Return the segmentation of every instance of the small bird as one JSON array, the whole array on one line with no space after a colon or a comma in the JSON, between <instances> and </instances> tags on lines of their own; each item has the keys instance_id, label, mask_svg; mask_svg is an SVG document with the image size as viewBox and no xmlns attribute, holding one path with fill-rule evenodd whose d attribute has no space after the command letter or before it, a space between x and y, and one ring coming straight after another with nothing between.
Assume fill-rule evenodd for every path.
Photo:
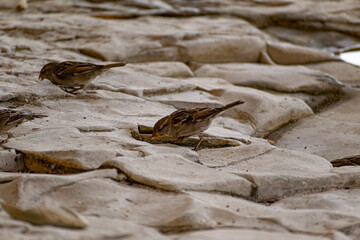
<instances>
[{"instance_id":1,"label":"small bird","mask_svg":"<svg viewBox=\"0 0 360 240\"><path fill-rule=\"evenodd\" d=\"M203 138L203 132L209 128L212 121L216 116L226 110L236 106L245 103L242 101L236 101L222 107L214 108L192 108L180 109L174 112L169 115L162 118L155 123L153 130L152 139L156 139L157 137L165 135L168 136L178 138L180 142L186 137L196 134L198 135L200 139L197 145L194 150L197 151Z\"/></svg>"},{"instance_id":2,"label":"small bird","mask_svg":"<svg viewBox=\"0 0 360 240\"><path fill-rule=\"evenodd\" d=\"M90 63L84 62L66 61L60 63L52 62L45 65L41 70L39 76L39 80L49 79L53 84L60 86L59 87L63 90L70 93L74 93L79 90L83 89L85 87L95 78L99 75L108 70L112 68L124 66L128 63L122 62L105 65L98 65Z\"/></svg>"},{"instance_id":3,"label":"small bird","mask_svg":"<svg viewBox=\"0 0 360 240\"><path fill-rule=\"evenodd\" d=\"M47 115L28 113L26 113L22 111L10 109L8 108L2 108L4 109L0 109L0 135L7 134L8 138L1 142L1 144L5 143L10 137L14 137L12 135L9 131L14 128L23 123L27 121L32 120L36 118L40 118L47 117Z\"/></svg>"}]
</instances>

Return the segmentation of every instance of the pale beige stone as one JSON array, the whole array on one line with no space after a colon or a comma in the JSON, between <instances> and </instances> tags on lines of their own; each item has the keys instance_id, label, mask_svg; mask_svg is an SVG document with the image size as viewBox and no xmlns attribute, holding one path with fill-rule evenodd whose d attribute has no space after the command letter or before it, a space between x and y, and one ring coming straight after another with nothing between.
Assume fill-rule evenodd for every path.
<instances>
[{"instance_id":1,"label":"pale beige stone","mask_svg":"<svg viewBox=\"0 0 360 240\"><path fill-rule=\"evenodd\" d=\"M243 130L243 133L247 132L254 136L262 137L267 135L271 132L290 121L306 117L313 114L312 110L306 103L299 99L286 96L278 96L259 90L251 88L234 86L223 80L215 78L190 78L185 80L194 84L200 89L208 92L219 97L224 104L237 100L241 100L245 102L244 104L229 110L225 112L222 116L230 116L242 123L248 124L256 131L249 129Z\"/></svg>"},{"instance_id":2,"label":"pale beige stone","mask_svg":"<svg viewBox=\"0 0 360 240\"><path fill-rule=\"evenodd\" d=\"M313 236L324 235L332 236L336 228L339 231L343 231L348 228L357 227L359 218L352 214L342 213L330 210L328 211L320 211L317 209L283 209L276 206L260 204L238 198L233 198L229 196L214 193L190 192L189 194L203 203L217 208L224 209L229 212L243 217L249 219L258 219L265 220L268 224L264 226L263 231L271 230L272 232L283 233L282 226L287 230L284 232L307 234L317 233ZM336 234L337 237L344 237L342 239L348 239L342 234ZM232 225L224 223L225 224L220 224L224 227ZM257 227L248 229L257 230Z\"/></svg>"},{"instance_id":3,"label":"pale beige stone","mask_svg":"<svg viewBox=\"0 0 360 240\"><path fill-rule=\"evenodd\" d=\"M0 198L5 202L24 209L32 207L42 203L46 199L44 194L51 193L52 188L56 189L62 186L67 186L79 181L83 181L87 179L98 178L116 178L118 174L115 169L106 169L102 170L98 170L86 173L74 175L58 175L36 174L1 173L0 175L3 180L8 179L0 184L0 188L2 189ZM11 189L16 189L16 191L11 191ZM58 204L63 204L60 200ZM67 206L65 202L63 206Z\"/></svg>"},{"instance_id":4,"label":"pale beige stone","mask_svg":"<svg viewBox=\"0 0 360 240\"><path fill-rule=\"evenodd\" d=\"M336 31L315 31L310 29L306 29L277 26L267 26L264 30L268 33L280 40L285 42L289 42L296 45L301 46L305 46L310 47L316 49L321 49L325 51L330 53L334 51L338 50L338 48L344 48L350 46L355 45L359 42L356 37L351 35Z\"/></svg>"},{"instance_id":5,"label":"pale beige stone","mask_svg":"<svg viewBox=\"0 0 360 240\"><path fill-rule=\"evenodd\" d=\"M111 237L114 238L124 238L132 240L143 239L160 240L171 239L151 228L142 226L131 222L116 218L112 218L100 219L96 216L88 216L89 226L86 230L73 230L64 228L45 226L38 227L27 223L11 219L0 212L1 226L5 228L0 233L0 237L6 239L28 239L32 240L45 239L75 240L80 239L102 239Z\"/></svg>"},{"instance_id":6,"label":"pale beige stone","mask_svg":"<svg viewBox=\"0 0 360 240\"><path fill-rule=\"evenodd\" d=\"M251 135L255 135L255 131L251 125L246 123L244 124L239 122L235 119L230 117L224 117L220 116L215 119L212 123L209 129L207 129L204 133L205 136L209 136L210 139L213 136L230 139L234 139L241 142L241 143L248 144L255 140L255 141L259 140L262 141L262 139L259 139L250 137Z\"/></svg>"},{"instance_id":7,"label":"pale beige stone","mask_svg":"<svg viewBox=\"0 0 360 240\"><path fill-rule=\"evenodd\" d=\"M183 79L193 84L199 89L210 93L216 96L222 95L225 89L228 88L233 87L233 85L227 81L221 78L200 77L199 77L195 77L191 78Z\"/></svg>"},{"instance_id":8,"label":"pale beige stone","mask_svg":"<svg viewBox=\"0 0 360 240\"><path fill-rule=\"evenodd\" d=\"M87 230L83 232L83 235L96 230L99 234L103 232L93 222L94 218L116 219L124 221L128 223L145 225L158 228L163 231L177 232L182 230L201 229L206 229L210 227L233 226L283 231L284 228L275 223L264 221L255 217L244 217L240 214L219 205L210 204L208 199L201 198L193 194L164 192L149 188L130 186L126 183L120 183L113 180L117 173L112 170L100 170L75 176L33 175L23 176L14 181L2 184L0 187L3 190L14 188L18 188L19 192L14 192L5 196L3 191L0 197L4 197L6 201L15 200L14 204L36 204L44 200L44 198L55 200L68 208L74 209L84 216L90 222Z\"/></svg>"},{"instance_id":9,"label":"pale beige stone","mask_svg":"<svg viewBox=\"0 0 360 240\"><path fill-rule=\"evenodd\" d=\"M137 96L151 95L158 94L162 94L192 90L196 87L189 83L175 79L171 78L160 77L141 72L137 72L131 69L127 69L126 66L120 69L114 69L105 73L95 81L92 84L95 89L109 90L112 91L121 92Z\"/></svg>"},{"instance_id":10,"label":"pale beige stone","mask_svg":"<svg viewBox=\"0 0 360 240\"><path fill-rule=\"evenodd\" d=\"M276 140L275 146L313 154L323 157L329 160L347 157L359 154L358 149L359 136L358 131L360 128L360 124L356 122L349 122L332 120L331 118L318 116L314 116L309 118L300 120L296 125L289 128L281 137Z\"/></svg>"},{"instance_id":11,"label":"pale beige stone","mask_svg":"<svg viewBox=\"0 0 360 240\"><path fill-rule=\"evenodd\" d=\"M153 18L146 17L136 20L123 21L120 26L116 21L96 19L102 22L101 28L92 22L92 19L85 23L74 15L70 20L93 27L97 26L94 32L103 33L102 36L96 35L97 41L88 42L81 39L74 39L72 42L79 51L90 56L109 61L115 61L126 60L131 62L172 61L183 61L190 60L189 56L194 60L204 59L203 53L197 51L199 54L194 55L197 48L202 48L204 42L213 48L219 57L220 62L227 61L230 59L235 59L243 61L249 59L255 62L258 57L260 51L266 48L263 40L264 34L243 20L236 18L221 17L217 19L206 17L183 18L180 25L178 23L179 19L173 19L169 18L164 22L161 18L151 17ZM227 36L229 32L240 34L249 33L253 36L245 36L241 38L237 36ZM223 47L227 48L232 56L227 56L222 50ZM237 42L247 46L239 49ZM210 54L207 54L213 61L217 60ZM132 29L131 33L126 29ZM64 46L60 42L59 46Z\"/></svg>"},{"instance_id":12,"label":"pale beige stone","mask_svg":"<svg viewBox=\"0 0 360 240\"><path fill-rule=\"evenodd\" d=\"M338 190L329 190L329 191L310 194L303 196L294 196L286 198L274 203L274 207L285 209L314 209L331 211L335 211L341 213L346 213L350 215L354 215L359 217L359 210L358 212L360 198L360 194L359 189L340 189Z\"/></svg>"},{"instance_id":13,"label":"pale beige stone","mask_svg":"<svg viewBox=\"0 0 360 240\"><path fill-rule=\"evenodd\" d=\"M13 150L1 150L0 153L0 170L1 172L6 171L4 172L10 171L14 171L18 170L18 166L15 160L16 160L16 152Z\"/></svg>"},{"instance_id":14,"label":"pale beige stone","mask_svg":"<svg viewBox=\"0 0 360 240\"><path fill-rule=\"evenodd\" d=\"M249 182L243 178L227 173L221 173L214 169L210 169L195 163L189 161L178 155L172 154L166 155L153 155L141 158L135 158L119 157L104 164L107 166L117 167L131 179L137 182L141 182L143 184L166 190L175 191L192 190L216 192L220 192L228 194L233 194L238 196L249 197L251 196L254 186Z\"/></svg>"},{"instance_id":15,"label":"pale beige stone","mask_svg":"<svg viewBox=\"0 0 360 240\"><path fill-rule=\"evenodd\" d=\"M257 37L246 37L224 36L218 36L214 37L199 38L194 40L183 41L179 43L180 49L181 59L184 61L195 61L207 63L230 62L258 62L259 60L261 51L265 50L266 46L264 41Z\"/></svg>"},{"instance_id":16,"label":"pale beige stone","mask_svg":"<svg viewBox=\"0 0 360 240\"><path fill-rule=\"evenodd\" d=\"M25 154L25 164L28 169L36 168L32 165L42 164L41 160L51 164L51 168L54 169L59 166L82 170L89 170L99 168L103 162L108 161L117 156L136 156L140 153L128 149L130 146L144 144L135 140L128 134L127 140L118 138L115 140L113 132L104 132L89 134L81 133L77 128L57 128L40 130L22 137L11 139L4 146L12 148Z\"/></svg>"},{"instance_id":17,"label":"pale beige stone","mask_svg":"<svg viewBox=\"0 0 360 240\"><path fill-rule=\"evenodd\" d=\"M179 78L192 77L195 75L194 74L188 66L181 62L146 62L148 63L128 64L127 63L126 67L132 69L137 72L139 71L151 74L162 77L170 77Z\"/></svg>"},{"instance_id":18,"label":"pale beige stone","mask_svg":"<svg viewBox=\"0 0 360 240\"><path fill-rule=\"evenodd\" d=\"M318 156L285 149L273 148L261 154L255 154L251 157L243 159L237 159L239 160L221 168L223 171L235 173L241 173L248 172L253 173L288 174L292 173L296 174L311 173L325 173L329 171L332 167L331 163L325 159ZM240 155L242 152L239 148L232 150ZM236 158L232 158L235 160Z\"/></svg>"},{"instance_id":19,"label":"pale beige stone","mask_svg":"<svg viewBox=\"0 0 360 240\"><path fill-rule=\"evenodd\" d=\"M242 122L248 123L255 127L256 132L255 136L260 137L266 136L273 131L290 121L300 119L312 115L313 113L309 106L301 100L294 98L277 96L263 91L250 88L238 87L234 87L227 89L221 97L223 102L230 102L236 99L240 99L246 102L238 107L234 108L235 114L234 118ZM223 116L228 116L228 114L232 114L232 109L223 114Z\"/></svg>"},{"instance_id":20,"label":"pale beige stone","mask_svg":"<svg viewBox=\"0 0 360 240\"><path fill-rule=\"evenodd\" d=\"M329 107L324 111L318 114L318 116L329 120L333 120L339 122L339 125L346 123L344 122L353 123L360 123L359 107L360 97L360 90L359 90L355 88L347 88L344 90L345 94L341 100L335 104Z\"/></svg>"},{"instance_id":21,"label":"pale beige stone","mask_svg":"<svg viewBox=\"0 0 360 240\"><path fill-rule=\"evenodd\" d=\"M278 240L286 240L290 239L297 240L325 240L330 238L318 236L314 236L303 234L295 234L287 233L273 232L252 230L234 229L232 228L226 229L210 230L205 230L182 234L173 237L174 240L216 240L220 239L229 240L248 239L259 240L266 239L273 240L271 239Z\"/></svg>"},{"instance_id":22,"label":"pale beige stone","mask_svg":"<svg viewBox=\"0 0 360 240\"><path fill-rule=\"evenodd\" d=\"M237 147L226 148L220 149L205 149L198 152L199 156L199 160L206 166L219 168L233 165L242 162L250 161L255 158L263 155L273 150L275 147L270 145L269 143L262 142L250 142L252 143L242 145ZM246 169L243 170L246 171Z\"/></svg>"},{"instance_id":23,"label":"pale beige stone","mask_svg":"<svg viewBox=\"0 0 360 240\"><path fill-rule=\"evenodd\" d=\"M13 130L14 138L2 147L11 147L11 154L2 149L3 165L14 166L15 148L19 159L23 159L35 173L20 173L0 172L0 200L25 209L34 208L46 198L83 215L89 222L88 229L77 231L51 226L37 227L28 223L11 219L4 210L0 211L0 239L190 239L227 238L312 239L346 240L359 238L359 216L357 212L359 169L355 166L333 168L323 158L302 152L309 149L329 159L356 154L358 126L358 90L342 89L338 79L350 87L358 86L357 68L343 63L327 53L308 46L329 50L355 44L359 35L357 0L321 1L310 0L250 1L217 0L211 1L65 1L29 1L29 7L23 13L13 10L18 1L0 0L2 11L0 15L0 94L1 106L19 108L50 115L46 118L25 123ZM199 139L195 136L187 140L188 145L145 142L151 137L135 140L138 123L151 126L159 119L180 107L219 106L240 99L246 102L216 118L205 134L204 148L196 153L189 148ZM123 60L130 63L125 67L111 70L95 79L87 90L76 96L66 93L48 81L39 82L38 77L41 67L49 61L86 61L100 64ZM225 63L220 66L230 66L216 79L206 63ZM279 149L254 136L264 137L278 129L282 129L269 136L277 144L286 143L290 150ZM282 26L282 35L270 36L268 26ZM345 91L342 100L319 113L320 107L332 104L341 97L339 90ZM238 86L249 80L257 84L247 88ZM253 64L263 60L266 55L271 56L266 61L269 65ZM194 72L205 69L203 77L194 77ZM281 44L276 37L299 45ZM99 168L111 168L78 174L70 174ZM255 66L253 72L262 74L254 76L246 69ZM220 148L224 142L233 143ZM288 66L301 63L305 66ZM274 61L286 66L274 65ZM239 70L241 64L248 67ZM260 87L268 92L254 89Z\"/></svg>"},{"instance_id":24,"label":"pale beige stone","mask_svg":"<svg viewBox=\"0 0 360 240\"><path fill-rule=\"evenodd\" d=\"M359 179L356 173L358 170L358 166L353 168L345 168L340 170L334 169L320 173L315 171L313 172L298 172L297 174L289 173L257 173L253 172L245 173L238 173L239 175L247 178L257 186L256 199L263 201L274 200L295 194L320 191L327 189L351 187L357 188L359 185Z\"/></svg>"},{"instance_id":25,"label":"pale beige stone","mask_svg":"<svg viewBox=\"0 0 360 240\"><path fill-rule=\"evenodd\" d=\"M331 62L316 63L310 64L306 64L306 67L324 72L325 72L333 76L340 81L344 83L349 84L352 86L356 87L360 86L359 78L360 72L360 67L352 64L340 61L329 61Z\"/></svg>"},{"instance_id":26,"label":"pale beige stone","mask_svg":"<svg viewBox=\"0 0 360 240\"><path fill-rule=\"evenodd\" d=\"M51 225L70 228L78 228L82 229L87 227L88 223L86 219L80 215L75 211L60 205L53 201L50 203L49 201L45 201L45 203L39 206L33 207L28 209L24 209L18 208L6 203L2 203L2 207L12 218L20 220L29 222L36 225Z\"/></svg>"},{"instance_id":27,"label":"pale beige stone","mask_svg":"<svg viewBox=\"0 0 360 240\"><path fill-rule=\"evenodd\" d=\"M330 75L319 71L310 69L303 66L289 66L254 64L227 63L227 64L211 64L204 65L195 71L196 77L209 77L222 78L231 83L237 85L245 86L291 93L298 92L304 92L312 94L317 94L338 91L343 85L343 84Z\"/></svg>"},{"instance_id":28,"label":"pale beige stone","mask_svg":"<svg viewBox=\"0 0 360 240\"><path fill-rule=\"evenodd\" d=\"M199 155L194 151L188 148L178 147L176 145L166 144L161 145L157 144L158 145L148 145L136 147L132 148L132 150L140 152L142 157L144 157L154 155L163 155L174 154L179 155L190 161L197 162L199 161Z\"/></svg>"},{"instance_id":29,"label":"pale beige stone","mask_svg":"<svg viewBox=\"0 0 360 240\"><path fill-rule=\"evenodd\" d=\"M183 108L190 108L213 107L219 107L223 105L219 100L221 100L219 98L208 93L203 91L199 91L195 90L196 91L191 91L176 93L172 93L164 95L159 95L151 96L146 99L150 100L155 101L165 104L171 105L178 109Z\"/></svg>"},{"instance_id":30,"label":"pale beige stone","mask_svg":"<svg viewBox=\"0 0 360 240\"><path fill-rule=\"evenodd\" d=\"M304 64L318 62L322 62L338 60L340 59L331 54L324 51L317 50L313 48L299 46L287 43L273 42L269 42L271 43L267 43L267 51L271 59L277 64L292 65Z\"/></svg>"}]
</instances>

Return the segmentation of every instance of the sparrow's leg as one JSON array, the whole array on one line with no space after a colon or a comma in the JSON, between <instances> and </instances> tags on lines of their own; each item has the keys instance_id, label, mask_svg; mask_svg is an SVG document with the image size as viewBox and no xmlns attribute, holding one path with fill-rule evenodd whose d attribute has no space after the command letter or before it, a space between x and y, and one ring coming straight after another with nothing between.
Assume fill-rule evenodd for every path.
<instances>
[{"instance_id":1,"label":"sparrow's leg","mask_svg":"<svg viewBox=\"0 0 360 240\"><path fill-rule=\"evenodd\" d=\"M198 151L199 149L199 147L203 139L203 133L201 132L199 133L198 134L198 135L200 139L195 148L194 147L194 151Z\"/></svg>"}]
</instances>

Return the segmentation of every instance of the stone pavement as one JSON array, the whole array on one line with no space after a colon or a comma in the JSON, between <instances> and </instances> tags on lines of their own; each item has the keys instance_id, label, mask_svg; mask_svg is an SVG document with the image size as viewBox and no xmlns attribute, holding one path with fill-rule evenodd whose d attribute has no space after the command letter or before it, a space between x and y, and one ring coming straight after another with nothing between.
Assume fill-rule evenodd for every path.
<instances>
[{"instance_id":1,"label":"stone pavement","mask_svg":"<svg viewBox=\"0 0 360 240\"><path fill-rule=\"evenodd\" d=\"M0 149L0 201L4 204L0 211L0 239L167 239L171 240L200 239L247 239L344 240L360 238L360 168L356 164L334 168L330 161L352 157L354 163L360 156L360 91L360 68L340 60L333 52L360 43L360 2L356 0L322 1L280 0L251 0L245 1L219 0L187 1L183 0L89 1L83 0L23 1L16 11L17 1L0 0L0 98L2 107L11 107L47 114L47 118L38 119L22 124L12 131L13 137ZM215 107L237 100L246 101L216 118L208 130L201 151L192 150L197 141L196 135L181 143L152 141L149 136L138 132L138 125L152 126L158 119L182 107ZM96 63L127 61L126 67L112 69L98 77L81 94L73 95L65 92L47 80L40 82L37 77L41 68L47 61L86 61Z\"/></svg>"}]
</instances>

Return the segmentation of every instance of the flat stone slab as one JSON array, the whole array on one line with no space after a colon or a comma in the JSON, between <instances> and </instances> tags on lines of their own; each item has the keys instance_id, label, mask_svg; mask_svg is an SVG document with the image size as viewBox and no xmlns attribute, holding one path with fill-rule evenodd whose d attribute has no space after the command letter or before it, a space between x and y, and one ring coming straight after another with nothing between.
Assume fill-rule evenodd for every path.
<instances>
[{"instance_id":1,"label":"flat stone slab","mask_svg":"<svg viewBox=\"0 0 360 240\"><path fill-rule=\"evenodd\" d=\"M280 92L287 92L291 93L298 92L304 92L312 94L317 94L329 92L337 92L343 85L343 84L330 75L320 71L307 68L303 66L291 66L271 65L251 64L247 63L243 64L235 63L228 63L224 64L207 64L202 66L195 71L195 75L198 77L208 77L221 78L233 84L243 86L272 90Z\"/></svg>"},{"instance_id":2,"label":"flat stone slab","mask_svg":"<svg viewBox=\"0 0 360 240\"><path fill-rule=\"evenodd\" d=\"M291 121L307 117L313 114L313 112L309 106L303 101L296 98L284 96L279 96L259 90L250 88L240 87L233 87L225 90L221 97L222 102L229 102L234 99L240 99L246 102L245 103L234 109L235 113L235 117L233 117L241 122L250 124L254 127L256 132L254 136L259 137L267 136L268 134ZM227 116L231 114L232 110L229 110L221 116Z\"/></svg>"},{"instance_id":3,"label":"flat stone slab","mask_svg":"<svg viewBox=\"0 0 360 240\"><path fill-rule=\"evenodd\" d=\"M235 86L225 81L218 78L189 78L184 81L194 83L199 89L210 93L216 96L219 96L221 102L224 104L234 101L236 99L242 100L246 103L225 112L222 116L232 117L242 123L250 124L254 128L255 132L252 136L261 137L268 135L271 132L290 121L306 117L313 114L313 112L309 106L303 101L297 98L286 96L279 96L263 91L251 88Z\"/></svg>"},{"instance_id":4,"label":"flat stone slab","mask_svg":"<svg viewBox=\"0 0 360 240\"><path fill-rule=\"evenodd\" d=\"M143 72L161 77L168 77L181 78L192 77L195 75L192 71L188 66L181 62L146 62L148 63L127 64L126 67L131 69L135 72Z\"/></svg>"},{"instance_id":5,"label":"flat stone slab","mask_svg":"<svg viewBox=\"0 0 360 240\"><path fill-rule=\"evenodd\" d=\"M327 240L331 238L316 236L312 236L304 234L297 234L274 232L250 230L246 230L230 228L225 229L211 230L196 231L196 232L182 234L174 237L173 239L180 240L186 240L184 239L193 240L215 240L219 239L236 240L241 236L241 238L248 239L259 239L280 240L286 240L290 239L299 240Z\"/></svg>"},{"instance_id":6,"label":"flat stone slab","mask_svg":"<svg viewBox=\"0 0 360 240\"><path fill-rule=\"evenodd\" d=\"M139 72L129 69L125 69L126 65L123 69L113 69L110 73L110 71L105 73L95 81L93 83L91 88L107 90L111 91L127 93L135 96L139 96L170 93L192 90L196 87L189 83L171 78L160 77L146 73Z\"/></svg>"},{"instance_id":7,"label":"flat stone slab","mask_svg":"<svg viewBox=\"0 0 360 240\"><path fill-rule=\"evenodd\" d=\"M274 207L281 209L311 209L321 211L330 211L338 213L344 213L355 216L359 217L359 212L358 208L359 198L360 194L358 189L340 189L338 190L331 190L324 192L309 194L305 196L295 196L286 198L279 201L273 204ZM341 231L345 234L349 236L354 240L360 236L356 226L353 227L345 228Z\"/></svg>"},{"instance_id":8,"label":"flat stone slab","mask_svg":"<svg viewBox=\"0 0 360 240\"><path fill-rule=\"evenodd\" d=\"M268 42L267 45L267 52L272 60L277 64L292 65L304 64L313 63L332 61L336 60L339 61L341 60L337 57L336 57L330 53L312 48L308 47L304 47L287 43L275 42Z\"/></svg>"},{"instance_id":9,"label":"flat stone slab","mask_svg":"<svg viewBox=\"0 0 360 240\"><path fill-rule=\"evenodd\" d=\"M134 225L139 225L156 228L164 232L176 232L184 230L213 228L227 225L250 228L261 228L284 231L284 228L276 224L253 217L243 217L238 213L234 213L221 206L212 206L208 201L193 194L181 193L174 193L147 188L143 186L137 187L121 181L114 169L106 169L75 175L60 176L32 174L19 176L11 181L0 185L3 195L0 196L5 201L21 207L30 207L38 204L47 199L79 212L89 223L87 230L83 234L94 231L98 231L98 227L94 223L94 218L111 219L120 223ZM10 195L4 192L14 188L20 190ZM111 233L115 232L105 227ZM93 196L95 191L98 196ZM154 228L152 233L157 233Z\"/></svg>"},{"instance_id":10,"label":"flat stone slab","mask_svg":"<svg viewBox=\"0 0 360 240\"><path fill-rule=\"evenodd\" d=\"M24 154L24 163L26 168L33 171L40 172L65 171L60 169L66 168L70 171L81 171L95 169L99 168L103 162L110 160L118 156L138 156L139 152L128 150L127 146L138 146L146 143L138 142L128 134L128 139L124 141L119 138L115 138L114 133L110 132L105 132L98 134L85 134L75 128L57 128L51 129L40 130L22 137L11 139L6 143L6 147L15 149Z\"/></svg>"},{"instance_id":11,"label":"flat stone slab","mask_svg":"<svg viewBox=\"0 0 360 240\"><path fill-rule=\"evenodd\" d=\"M353 168L333 169L329 171L308 173L310 172L298 172L297 174L291 173L251 173L253 172L245 173L238 173L239 175L248 179L257 186L257 193L255 198L260 201L273 201L285 197L300 193L304 194L314 192L322 191L326 189L341 188L358 188L360 181L360 179L357 173L358 167Z\"/></svg>"},{"instance_id":12,"label":"flat stone slab","mask_svg":"<svg viewBox=\"0 0 360 240\"><path fill-rule=\"evenodd\" d=\"M179 42L181 58L184 61L194 61L208 63L231 62L256 62L259 60L261 52L265 50L266 48L265 42L259 37L247 36L243 37L231 36L207 36L194 39Z\"/></svg>"},{"instance_id":13,"label":"flat stone slab","mask_svg":"<svg viewBox=\"0 0 360 240\"><path fill-rule=\"evenodd\" d=\"M225 209L231 213L238 214L246 218L251 218L264 220L274 225L265 225L263 231L268 231L272 228L271 232L282 233L302 234L316 236L320 235L325 236L329 233L331 237L334 230L339 232L339 237L345 234L348 229L357 228L359 221L359 217L349 213L330 210L308 209L286 209L285 207L259 204L239 198L233 198L229 196L210 193L196 192L190 192L191 196L206 204L210 205L217 208ZM223 229L232 224L221 224ZM282 227L287 230L283 232ZM250 230L257 230L255 227Z\"/></svg>"},{"instance_id":14,"label":"flat stone slab","mask_svg":"<svg viewBox=\"0 0 360 240\"><path fill-rule=\"evenodd\" d=\"M250 198L252 194L254 186L248 181L245 179L232 174L222 173L214 169L211 169L189 161L178 155L172 154L168 154L164 155L153 155L141 158L134 158L120 157L103 164L106 166L116 167L131 179L136 182L162 189L177 192L187 190L207 191L212 192L221 192L225 194L230 194Z\"/></svg>"},{"instance_id":15,"label":"flat stone slab","mask_svg":"<svg viewBox=\"0 0 360 240\"><path fill-rule=\"evenodd\" d=\"M324 72L325 72L333 76L340 81L345 84L355 87L359 87L360 85L359 75L360 73L360 67L352 64L340 61L331 61L327 62L315 63L310 64L306 64L306 67Z\"/></svg>"},{"instance_id":16,"label":"flat stone slab","mask_svg":"<svg viewBox=\"0 0 360 240\"><path fill-rule=\"evenodd\" d=\"M27 220L36 224L30 214L45 217L43 223L57 226L38 226L14 219L0 206L0 239L165 239L254 239L341 240L360 239L359 189L360 183L359 166L332 167L329 161L354 155L358 158L359 128L359 67L342 62L333 54L346 48L355 50L360 33L358 0L319 1L311 0L235 1L231 0L185 1L142 0L138 1L53 1L0 0L0 105L48 115L48 117L27 122L12 130L13 137L0 148L0 201ZM206 132L200 151L191 150L198 141L197 135L187 138L181 143L169 138L151 140L152 127L158 119L182 107L217 107L237 100L246 102L217 117ZM85 90L76 95L67 93L47 80L38 81L39 71L48 62L66 60L91 62L97 64L127 61L127 66L110 70L97 77ZM73 225L61 224L63 213L78 214L86 221ZM64 227L84 227L87 222L87 228L75 231ZM144 132L138 131L138 125L148 126Z\"/></svg>"},{"instance_id":17,"label":"flat stone slab","mask_svg":"<svg viewBox=\"0 0 360 240\"><path fill-rule=\"evenodd\" d=\"M326 109L326 110L319 113L318 116L327 119L339 122L339 125L347 122L350 123L360 123L360 116L358 113L359 110L360 92L357 88L347 88L345 89L344 90L345 94L341 100L338 103L331 106ZM357 132L355 127L354 132Z\"/></svg>"},{"instance_id":18,"label":"flat stone slab","mask_svg":"<svg viewBox=\"0 0 360 240\"><path fill-rule=\"evenodd\" d=\"M160 102L160 103L172 105L178 109L183 108L190 108L213 107L219 107L223 105L219 100L221 100L219 98L212 95L206 92L194 90L195 91L189 91L185 92L175 93L160 95L151 96L146 99L150 100Z\"/></svg>"},{"instance_id":19,"label":"flat stone slab","mask_svg":"<svg viewBox=\"0 0 360 240\"><path fill-rule=\"evenodd\" d=\"M250 144L246 144L236 147L217 149L207 149L199 152L199 161L207 166L216 168L226 172L241 173L249 172L254 173L284 174L289 173L299 174L308 173L322 173L327 172L333 167L327 160L317 156L290 150L277 148L265 142L251 142Z\"/></svg>"},{"instance_id":20,"label":"flat stone slab","mask_svg":"<svg viewBox=\"0 0 360 240\"><path fill-rule=\"evenodd\" d=\"M15 160L16 160L17 153L13 150L0 150L0 170L1 172L16 171L18 170L18 166Z\"/></svg>"},{"instance_id":21,"label":"flat stone slab","mask_svg":"<svg viewBox=\"0 0 360 240\"><path fill-rule=\"evenodd\" d=\"M41 239L47 239L51 238L76 240L81 238L88 239L102 239L111 237L116 238L124 238L132 240L140 239L159 240L171 239L154 229L129 222L121 219L109 218L105 221L96 216L89 216L85 219L89 220L89 225L86 230L75 230L63 228L47 226L35 226L21 221L9 219L9 218L5 212L0 212L1 227L7 227L0 232L0 237L4 239L12 238ZM27 231L27 234L24 234L23 231Z\"/></svg>"},{"instance_id":22,"label":"flat stone slab","mask_svg":"<svg viewBox=\"0 0 360 240\"><path fill-rule=\"evenodd\" d=\"M360 129L360 124L349 122L340 122L327 118L318 116L314 116L306 119L302 119L293 126L277 140L275 145L278 147L314 154L330 160L333 160L360 154L357 148L359 140L359 134L356 133L356 129Z\"/></svg>"}]
</instances>

